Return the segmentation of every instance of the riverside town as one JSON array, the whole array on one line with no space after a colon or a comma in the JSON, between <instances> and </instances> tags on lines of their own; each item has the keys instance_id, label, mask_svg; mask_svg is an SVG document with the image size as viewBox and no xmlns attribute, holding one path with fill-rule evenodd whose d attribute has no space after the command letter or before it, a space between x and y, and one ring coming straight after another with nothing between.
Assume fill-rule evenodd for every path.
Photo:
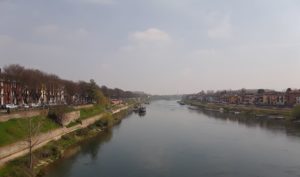
<instances>
[{"instance_id":1,"label":"riverside town","mask_svg":"<svg viewBox=\"0 0 300 177\"><path fill-rule=\"evenodd\" d=\"M300 177L300 0L254 0L250 1L232 0L227 1L197 0L44 0L0 0L0 177Z\"/></svg>"},{"instance_id":2,"label":"riverside town","mask_svg":"<svg viewBox=\"0 0 300 177\"><path fill-rule=\"evenodd\" d=\"M245 105L268 106L272 106L284 108L285 107L292 107L300 103L300 89L293 89L289 88L285 91L280 92L272 90L264 89L251 89L231 90L215 91L217 92L211 91L206 92L202 91L196 94L185 96L186 99L199 101L205 103L215 103L226 104Z\"/></svg>"},{"instance_id":3,"label":"riverside town","mask_svg":"<svg viewBox=\"0 0 300 177\"><path fill-rule=\"evenodd\" d=\"M148 102L149 98L147 94L140 92L136 92L124 91L118 88L112 89L105 86L98 86L96 82L91 78L90 82L80 81L76 82L62 79L54 74L48 74L42 71L35 69L29 69L19 65L10 65L3 68L0 74L0 99L1 103L0 116L0 176L30 176L41 175L47 165L57 160L63 155L63 151L75 145L84 140L94 136L120 122L122 118L128 114L133 108ZM28 159L26 154L29 154Z\"/></svg>"}]
</instances>

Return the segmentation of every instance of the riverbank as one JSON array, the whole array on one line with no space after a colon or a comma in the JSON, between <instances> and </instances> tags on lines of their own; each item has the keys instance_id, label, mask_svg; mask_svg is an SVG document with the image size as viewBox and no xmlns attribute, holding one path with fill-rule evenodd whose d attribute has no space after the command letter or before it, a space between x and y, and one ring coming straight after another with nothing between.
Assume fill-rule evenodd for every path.
<instances>
[{"instance_id":1,"label":"riverbank","mask_svg":"<svg viewBox=\"0 0 300 177\"><path fill-rule=\"evenodd\" d=\"M241 114L254 117L279 119L290 120L292 119L292 109L288 108L278 108L272 107L268 108L264 107L257 107L253 105L234 105L226 104L206 103L202 103L197 101L189 100L184 100L184 103L188 105L195 106L206 110L215 111L219 111L229 113L237 114Z\"/></svg>"},{"instance_id":2,"label":"riverbank","mask_svg":"<svg viewBox=\"0 0 300 177\"><path fill-rule=\"evenodd\" d=\"M92 177L96 176L113 177L126 177L145 176L164 177L168 176L177 177L187 176L192 177L216 177L225 176L236 177L253 176L294 177L300 174L300 170L296 164L300 164L299 152L300 144L300 125L286 121L262 119L253 119L246 116L223 113L215 111L204 111L204 109L191 110L186 106L182 106L174 101L159 100L147 105L147 114L141 118L138 114L131 114L118 126L111 131L101 133L97 136L86 141L81 141L80 145L70 148L70 156L59 160L47 167L47 173L45 177Z\"/></svg>"},{"instance_id":3,"label":"riverbank","mask_svg":"<svg viewBox=\"0 0 300 177\"><path fill-rule=\"evenodd\" d=\"M103 131L110 128L114 125L120 123L121 119L127 115L130 110L131 106L127 106L114 111L111 113L105 113L84 119L81 125L76 125L72 127L73 131L68 132L64 132L63 134L58 133L56 140L50 139L46 142L37 147L33 154L34 156L34 168L33 173L37 176L43 176L43 171L44 167L58 159L63 157L65 150L88 138L93 137ZM25 149L23 156L9 162L0 169L0 176L7 177L21 177L32 176L31 171L27 168L28 162L28 155L27 157L28 150ZM82 126L83 127L75 128L78 126Z\"/></svg>"}]
</instances>

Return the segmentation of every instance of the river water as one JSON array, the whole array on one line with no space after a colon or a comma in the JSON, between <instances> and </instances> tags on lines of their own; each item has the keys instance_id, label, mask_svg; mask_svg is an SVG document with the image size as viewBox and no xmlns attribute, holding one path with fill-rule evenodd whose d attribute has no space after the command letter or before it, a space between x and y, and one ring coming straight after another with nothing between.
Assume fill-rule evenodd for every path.
<instances>
[{"instance_id":1,"label":"river water","mask_svg":"<svg viewBox=\"0 0 300 177\"><path fill-rule=\"evenodd\" d=\"M106 132L92 139L86 141L79 146L80 150L69 157L60 160L49 167L47 177L184 177L291 177L300 176L300 126L284 124L277 121L262 121L214 112L206 112L190 109L186 106L182 106L173 101L155 101L148 105L146 115L142 116L133 113L123 120L121 124Z\"/></svg>"}]
</instances>

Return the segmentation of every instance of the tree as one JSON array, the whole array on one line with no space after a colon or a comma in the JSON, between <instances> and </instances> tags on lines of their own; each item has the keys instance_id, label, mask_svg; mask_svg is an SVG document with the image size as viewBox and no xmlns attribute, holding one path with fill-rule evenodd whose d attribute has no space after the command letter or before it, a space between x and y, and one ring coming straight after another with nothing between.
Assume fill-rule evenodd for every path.
<instances>
[{"instance_id":1,"label":"tree","mask_svg":"<svg viewBox=\"0 0 300 177\"><path fill-rule=\"evenodd\" d=\"M96 102L96 104L104 105L108 105L109 103L108 99L106 98L100 88L93 79L91 79L89 85L88 91L88 95L92 98L92 100Z\"/></svg>"},{"instance_id":2,"label":"tree","mask_svg":"<svg viewBox=\"0 0 300 177\"><path fill-rule=\"evenodd\" d=\"M293 108L292 113L293 118L298 119L300 119L300 105L297 105Z\"/></svg>"},{"instance_id":3,"label":"tree","mask_svg":"<svg viewBox=\"0 0 300 177\"><path fill-rule=\"evenodd\" d=\"M247 90L244 88L242 88L241 91L242 94L246 94Z\"/></svg>"},{"instance_id":4,"label":"tree","mask_svg":"<svg viewBox=\"0 0 300 177\"><path fill-rule=\"evenodd\" d=\"M41 131L42 124L44 119L41 119L37 117L27 117L26 120L25 125L23 121L16 121L16 124L17 123L15 128L18 128L22 130L22 131L25 130L24 134L27 136L26 143L26 150L28 150L28 154L26 154L26 160L24 161L16 162L13 169L8 171L9 172L8 174L4 174L4 176L8 175L9 176L30 177L34 177L38 175L34 172L36 172L34 169L34 158L33 151L36 147L41 141L41 140L38 135ZM44 137L47 138L49 137Z\"/></svg>"},{"instance_id":5,"label":"tree","mask_svg":"<svg viewBox=\"0 0 300 177\"><path fill-rule=\"evenodd\" d=\"M264 89L258 89L257 92L258 94L262 94L266 92L265 91Z\"/></svg>"},{"instance_id":6,"label":"tree","mask_svg":"<svg viewBox=\"0 0 300 177\"><path fill-rule=\"evenodd\" d=\"M33 165L33 151L36 145L38 145L40 141L38 137L39 132L40 134L40 128L41 130L42 122L38 119L34 119L33 117L29 117L27 118L28 122L28 140L27 138L29 152L28 167L30 171L32 176L34 176Z\"/></svg>"},{"instance_id":7,"label":"tree","mask_svg":"<svg viewBox=\"0 0 300 177\"><path fill-rule=\"evenodd\" d=\"M42 71L35 69L29 69L19 65L13 64L14 65L5 66L0 76L1 78L6 80L13 81L21 85L21 90L17 96L21 98L20 100L27 104L38 101L41 96L41 90L43 85L47 96L47 101L54 100L58 93L63 91L65 97L63 98L69 103L82 104L92 102L99 102L99 95L101 99L102 95L106 96L104 97L120 99L124 98L145 97L146 94L138 92L132 92L123 90L118 88L112 89L105 86L99 87L93 79L90 80L90 82L81 81L77 82L65 80L60 79L57 75L46 73ZM103 91L101 95L100 91L99 94L97 90ZM102 98L102 104L106 100Z\"/></svg>"},{"instance_id":8,"label":"tree","mask_svg":"<svg viewBox=\"0 0 300 177\"><path fill-rule=\"evenodd\" d=\"M107 97L106 98L100 89L97 89L95 92L95 98L94 98L97 104L106 106L109 105L109 101Z\"/></svg>"}]
</instances>

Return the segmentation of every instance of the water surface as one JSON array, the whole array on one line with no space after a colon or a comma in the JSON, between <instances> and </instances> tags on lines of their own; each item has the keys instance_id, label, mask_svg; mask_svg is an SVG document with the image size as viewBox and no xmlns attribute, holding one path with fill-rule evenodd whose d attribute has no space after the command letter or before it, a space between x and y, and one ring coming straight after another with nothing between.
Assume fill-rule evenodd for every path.
<instances>
[{"instance_id":1,"label":"water surface","mask_svg":"<svg viewBox=\"0 0 300 177\"><path fill-rule=\"evenodd\" d=\"M118 125L111 130L81 144L81 150L70 157L60 160L51 166L47 177L169 177L247 177L289 177L300 176L300 148L299 127L295 125L289 125L271 121L259 121L218 113L205 112L189 109L185 106L180 106L174 101L154 101L147 108L147 114L141 117L136 114L131 114Z\"/></svg>"}]
</instances>

